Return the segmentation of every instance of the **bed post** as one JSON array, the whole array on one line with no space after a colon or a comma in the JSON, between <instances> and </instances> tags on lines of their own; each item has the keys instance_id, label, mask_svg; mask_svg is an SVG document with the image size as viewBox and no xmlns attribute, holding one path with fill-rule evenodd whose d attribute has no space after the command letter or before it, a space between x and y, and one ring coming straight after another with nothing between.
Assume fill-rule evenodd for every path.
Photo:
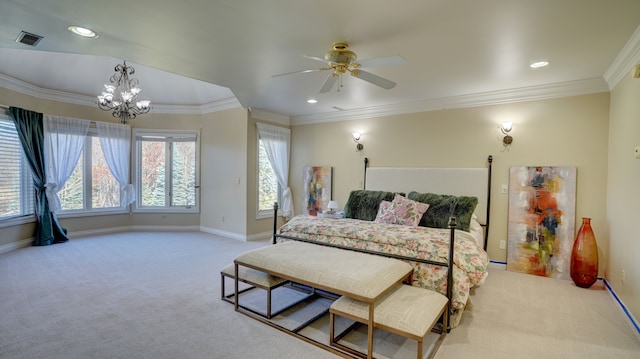
<instances>
[{"instance_id":1,"label":"bed post","mask_svg":"<svg viewBox=\"0 0 640 359\"><path fill-rule=\"evenodd\" d=\"M364 159L364 174L363 185L363 189L366 189L366 174L369 162L368 158L366 156Z\"/></svg>"},{"instance_id":2,"label":"bed post","mask_svg":"<svg viewBox=\"0 0 640 359\"><path fill-rule=\"evenodd\" d=\"M491 185L492 175L492 165L493 159L492 155L489 155L487 160L488 162L488 182L487 199L486 220L485 227L485 231L484 250L487 250L490 219L490 211L491 205L490 207L491 197L491 189L492 183Z\"/></svg>"},{"instance_id":3,"label":"bed post","mask_svg":"<svg viewBox=\"0 0 640 359\"><path fill-rule=\"evenodd\" d=\"M272 244L276 244L277 223L278 204L278 202L274 202L274 214L273 229Z\"/></svg>"},{"instance_id":4,"label":"bed post","mask_svg":"<svg viewBox=\"0 0 640 359\"><path fill-rule=\"evenodd\" d=\"M447 272L447 290L446 294L448 302L443 322L443 326L442 330L448 333L451 331L450 318L452 308L453 286L453 276L454 256L455 234L455 230L457 225L456 221L456 217L451 217L449 222L450 230L450 235L449 254Z\"/></svg>"}]
</instances>

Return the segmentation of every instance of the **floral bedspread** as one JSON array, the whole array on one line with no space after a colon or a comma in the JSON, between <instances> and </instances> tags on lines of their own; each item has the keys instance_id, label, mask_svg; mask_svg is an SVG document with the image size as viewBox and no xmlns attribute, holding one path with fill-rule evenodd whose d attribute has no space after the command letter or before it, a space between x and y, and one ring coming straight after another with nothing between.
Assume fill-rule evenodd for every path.
<instances>
[{"instance_id":1,"label":"floral bedspread","mask_svg":"<svg viewBox=\"0 0 640 359\"><path fill-rule=\"evenodd\" d=\"M442 262L448 261L450 230L424 227L414 227L350 219L335 219L304 215L298 215L279 228L279 234L300 238L381 252ZM452 326L456 326L462 312L469 301L470 289L483 283L488 274L487 267L489 260L487 253L479 247L475 239L467 232L456 230L455 238L453 280L453 311ZM447 268L418 262L410 262L414 269L412 281L412 285L434 290L446 295L447 279Z\"/></svg>"}]
</instances>

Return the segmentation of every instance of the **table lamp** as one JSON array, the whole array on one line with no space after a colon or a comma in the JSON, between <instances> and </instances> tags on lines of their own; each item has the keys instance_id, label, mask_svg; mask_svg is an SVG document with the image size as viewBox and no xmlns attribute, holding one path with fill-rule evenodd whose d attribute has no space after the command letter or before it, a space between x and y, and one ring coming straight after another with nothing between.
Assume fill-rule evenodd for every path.
<instances>
[{"instance_id":1,"label":"table lamp","mask_svg":"<svg viewBox=\"0 0 640 359\"><path fill-rule=\"evenodd\" d=\"M327 206L328 209L328 213L332 214L339 208L338 203L337 201L330 200Z\"/></svg>"}]
</instances>

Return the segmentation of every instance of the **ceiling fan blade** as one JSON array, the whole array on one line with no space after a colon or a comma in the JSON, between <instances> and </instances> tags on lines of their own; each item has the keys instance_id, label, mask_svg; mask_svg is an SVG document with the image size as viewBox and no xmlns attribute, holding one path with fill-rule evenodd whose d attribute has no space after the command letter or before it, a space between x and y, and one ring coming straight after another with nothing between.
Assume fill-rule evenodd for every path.
<instances>
[{"instance_id":1,"label":"ceiling fan blade","mask_svg":"<svg viewBox=\"0 0 640 359\"><path fill-rule=\"evenodd\" d=\"M368 72L360 70L355 70L350 73L354 76L378 86L386 89L390 89L396 86L396 83L381 77Z\"/></svg>"},{"instance_id":2,"label":"ceiling fan blade","mask_svg":"<svg viewBox=\"0 0 640 359\"><path fill-rule=\"evenodd\" d=\"M329 75L323 84L319 91L319 93L325 93L331 90L333 86L338 78L338 76L334 76L333 72L332 74Z\"/></svg>"},{"instance_id":3,"label":"ceiling fan blade","mask_svg":"<svg viewBox=\"0 0 640 359\"><path fill-rule=\"evenodd\" d=\"M360 67L373 67L390 66L403 65L407 63L406 59L400 56L389 56L387 57L382 57L366 59L359 61Z\"/></svg>"},{"instance_id":4,"label":"ceiling fan blade","mask_svg":"<svg viewBox=\"0 0 640 359\"><path fill-rule=\"evenodd\" d=\"M322 71L331 69L329 68L318 68L316 69L310 69L298 71L291 72L274 75L272 75L272 77L276 77L294 74L301 73L306 73Z\"/></svg>"},{"instance_id":5,"label":"ceiling fan blade","mask_svg":"<svg viewBox=\"0 0 640 359\"><path fill-rule=\"evenodd\" d=\"M303 57L314 60L319 61L325 64L326 64L330 62L322 58L318 57L305 55L300 55Z\"/></svg>"}]
</instances>

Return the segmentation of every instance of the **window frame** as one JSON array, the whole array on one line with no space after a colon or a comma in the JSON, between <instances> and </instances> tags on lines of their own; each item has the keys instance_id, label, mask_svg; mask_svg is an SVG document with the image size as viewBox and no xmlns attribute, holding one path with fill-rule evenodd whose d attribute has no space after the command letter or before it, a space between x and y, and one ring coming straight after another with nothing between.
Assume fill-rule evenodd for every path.
<instances>
[{"instance_id":1,"label":"window frame","mask_svg":"<svg viewBox=\"0 0 640 359\"><path fill-rule=\"evenodd\" d=\"M260 210L259 206L260 204L260 155L261 139L259 135L256 130L256 219L262 219L273 218L274 214L273 207L266 210ZM276 201L280 204L282 203L282 197L283 191L281 186L279 182L276 177L277 187L277 197ZM280 212L280 207L278 210L278 215Z\"/></svg>"},{"instance_id":2,"label":"window frame","mask_svg":"<svg viewBox=\"0 0 640 359\"><path fill-rule=\"evenodd\" d=\"M200 213L200 130L166 130L144 129L133 129L132 134L132 153L134 166L132 167L133 182L136 189L136 199L132 205L132 212L137 213L169 213L196 214ZM183 138L191 135L195 136L195 204L189 207L185 206L171 206L171 193L169 192L165 201L165 206L159 207L141 206L141 198L142 194L141 177L142 170L141 165L141 149L142 141L137 140L140 137L170 137ZM171 156L170 151L165 151L166 165L168 175L165 179L166 187L165 194L170 191L171 185ZM173 141L165 141L169 143L173 143Z\"/></svg>"},{"instance_id":3,"label":"window frame","mask_svg":"<svg viewBox=\"0 0 640 359\"><path fill-rule=\"evenodd\" d=\"M99 136L94 124L92 124L86 136L81 157L83 164L83 204L84 208L80 209L67 209L69 210L60 209L55 212L58 218L70 218L103 215L124 214L129 213L129 206L122 207L122 206L103 208L93 208L92 193L92 141L95 139L99 140ZM90 148L90 152L86 150ZM122 197L120 199L122 202Z\"/></svg>"},{"instance_id":4,"label":"window frame","mask_svg":"<svg viewBox=\"0 0 640 359\"><path fill-rule=\"evenodd\" d=\"M0 228L35 222L36 221L35 212L35 191L33 187L33 180L32 175L19 139L18 137L18 144L20 160L20 172L21 184L20 189L21 193L20 198L21 205L22 213L18 214L4 216L0 216ZM11 119L5 111L0 111L0 121L10 124L15 125Z\"/></svg>"}]
</instances>

